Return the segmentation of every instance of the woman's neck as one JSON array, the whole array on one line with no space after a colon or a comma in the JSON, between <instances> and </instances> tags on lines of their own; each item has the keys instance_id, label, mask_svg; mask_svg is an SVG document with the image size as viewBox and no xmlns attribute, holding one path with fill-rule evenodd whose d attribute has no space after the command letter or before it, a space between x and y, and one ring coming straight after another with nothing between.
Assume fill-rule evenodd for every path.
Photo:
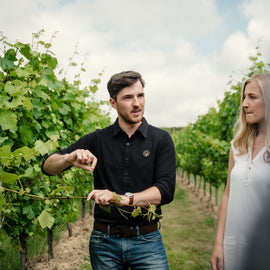
<instances>
[{"instance_id":1,"label":"woman's neck","mask_svg":"<svg viewBox=\"0 0 270 270\"><path fill-rule=\"evenodd\" d=\"M266 134L266 123L264 122L262 123L260 123L258 124L257 137L260 136L264 136L265 138Z\"/></svg>"}]
</instances>

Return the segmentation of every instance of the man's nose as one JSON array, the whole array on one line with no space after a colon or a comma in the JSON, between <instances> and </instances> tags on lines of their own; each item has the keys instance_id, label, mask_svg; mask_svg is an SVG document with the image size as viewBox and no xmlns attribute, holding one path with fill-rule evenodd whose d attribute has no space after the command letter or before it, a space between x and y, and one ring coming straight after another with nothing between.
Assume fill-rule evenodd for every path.
<instances>
[{"instance_id":1,"label":"man's nose","mask_svg":"<svg viewBox=\"0 0 270 270\"><path fill-rule=\"evenodd\" d=\"M139 101L137 97L134 97L133 102L133 106L138 106L139 105Z\"/></svg>"}]
</instances>

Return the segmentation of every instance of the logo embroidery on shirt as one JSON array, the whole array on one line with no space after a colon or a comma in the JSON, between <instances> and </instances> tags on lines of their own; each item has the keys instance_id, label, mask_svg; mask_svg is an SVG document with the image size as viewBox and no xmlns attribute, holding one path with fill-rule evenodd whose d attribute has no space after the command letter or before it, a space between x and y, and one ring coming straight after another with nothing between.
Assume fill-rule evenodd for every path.
<instances>
[{"instance_id":1,"label":"logo embroidery on shirt","mask_svg":"<svg viewBox=\"0 0 270 270\"><path fill-rule=\"evenodd\" d=\"M145 157L149 157L150 155L150 151L148 150L144 150L143 153L144 158Z\"/></svg>"}]
</instances>

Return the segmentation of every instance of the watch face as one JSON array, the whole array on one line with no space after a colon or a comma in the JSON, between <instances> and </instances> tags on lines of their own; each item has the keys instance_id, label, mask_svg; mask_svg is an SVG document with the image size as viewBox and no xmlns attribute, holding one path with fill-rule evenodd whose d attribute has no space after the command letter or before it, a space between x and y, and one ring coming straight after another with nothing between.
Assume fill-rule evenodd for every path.
<instances>
[{"instance_id":1,"label":"watch face","mask_svg":"<svg viewBox=\"0 0 270 270\"><path fill-rule=\"evenodd\" d=\"M126 192L125 195L128 196L133 196L133 194L129 192Z\"/></svg>"}]
</instances>

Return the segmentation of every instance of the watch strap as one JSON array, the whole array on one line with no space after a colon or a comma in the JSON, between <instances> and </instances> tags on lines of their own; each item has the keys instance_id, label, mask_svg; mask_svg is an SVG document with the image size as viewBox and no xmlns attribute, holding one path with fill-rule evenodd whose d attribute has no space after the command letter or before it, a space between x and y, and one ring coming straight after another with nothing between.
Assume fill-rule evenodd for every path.
<instances>
[{"instance_id":1,"label":"watch strap","mask_svg":"<svg viewBox=\"0 0 270 270\"><path fill-rule=\"evenodd\" d=\"M133 194L129 196L129 205L133 205L134 199L134 195Z\"/></svg>"},{"instance_id":2,"label":"watch strap","mask_svg":"<svg viewBox=\"0 0 270 270\"><path fill-rule=\"evenodd\" d=\"M129 200L129 205L133 205L134 201L134 194L129 192L126 192L125 195L128 196Z\"/></svg>"}]
</instances>

